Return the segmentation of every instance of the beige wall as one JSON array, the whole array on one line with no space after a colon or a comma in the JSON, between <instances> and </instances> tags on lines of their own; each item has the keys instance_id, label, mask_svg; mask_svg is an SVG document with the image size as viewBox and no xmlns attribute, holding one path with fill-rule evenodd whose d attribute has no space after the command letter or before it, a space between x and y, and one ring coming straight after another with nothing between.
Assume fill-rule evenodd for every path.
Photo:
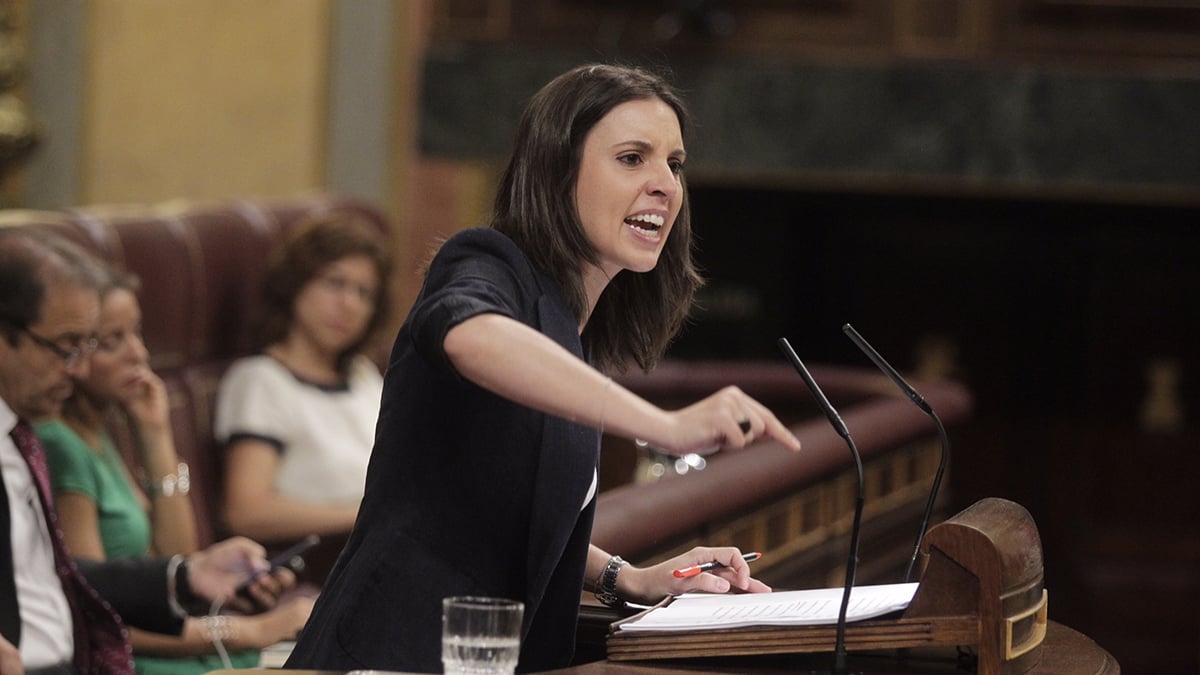
<instances>
[{"instance_id":1,"label":"beige wall","mask_svg":"<svg viewBox=\"0 0 1200 675\"><path fill-rule=\"evenodd\" d=\"M431 220L422 191L432 180L434 193L441 195L465 181L455 173L447 186L445 171L422 172L416 149L421 54L428 38L429 0L33 0L17 1L17 24L28 49L31 112L44 131L41 148L0 190L3 205L49 209L95 204L152 203L175 199L204 200L285 195L321 189L366 199L384 209L394 220L400 268L400 298L405 307L421 281L414 271L434 238L445 231L442 220L456 224L467 220L456 212L462 200L449 199L456 209Z\"/></svg>"},{"instance_id":2,"label":"beige wall","mask_svg":"<svg viewBox=\"0 0 1200 675\"><path fill-rule=\"evenodd\" d=\"M84 203L145 202L181 197L205 199L238 196L287 194L317 188L323 183L330 0L166 0L92 0L87 3L86 58L80 191Z\"/></svg>"}]
</instances>

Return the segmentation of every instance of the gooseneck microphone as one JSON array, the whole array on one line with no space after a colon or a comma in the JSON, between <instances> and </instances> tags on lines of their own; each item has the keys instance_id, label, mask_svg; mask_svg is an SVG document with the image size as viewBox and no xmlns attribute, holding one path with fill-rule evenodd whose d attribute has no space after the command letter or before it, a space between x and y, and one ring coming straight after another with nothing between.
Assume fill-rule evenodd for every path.
<instances>
[{"instance_id":1,"label":"gooseneck microphone","mask_svg":"<svg viewBox=\"0 0 1200 675\"><path fill-rule=\"evenodd\" d=\"M837 625L834 658L834 672L844 673L846 669L846 658L845 637L848 607L856 573L864 499L864 489L863 470L861 456L849 433L848 429L836 410L830 403L807 369L797 355L786 338L780 338L777 343L786 357L791 361L838 434L843 437L849 447L855 463L857 482L857 493L850 542L850 548L846 567L845 582Z\"/></svg>"},{"instance_id":2,"label":"gooseneck microphone","mask_svg":"<svg viewBox=\"0 0 1200 675\"><path fill-rule=\"evenodd\" d=\"M950 444L947 434L941 420L921 395L848 323L843 326L843 331L869 359L901 389L914 404L932 418L941 439L941 456L931 488L912 554L905 573L904 582L910 582L912 575L931 516L948 460Z\"/></svg>"}]
</instances>

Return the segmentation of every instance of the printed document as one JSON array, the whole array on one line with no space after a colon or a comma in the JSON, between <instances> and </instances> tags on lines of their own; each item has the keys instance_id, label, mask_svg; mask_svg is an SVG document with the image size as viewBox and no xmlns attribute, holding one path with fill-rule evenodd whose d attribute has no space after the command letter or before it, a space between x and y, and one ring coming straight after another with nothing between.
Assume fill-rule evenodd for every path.
<instances>
[{"instance_id":1,"label":"printed document","mask_svg":"<svg viewBox=\"0 0 1200 675\"><path fill-rule=\"evenodd\" d=\"M748 626L791 626L837 624L844 588L827 588L821 589L743 594L687 594L679 596L665 606L655 608L621 625L621 631L668 631L718 629ZM907 608L919 584L909 583L852 587L846 621L851 622L876 617Z\"/></svg>"}]
</instances>

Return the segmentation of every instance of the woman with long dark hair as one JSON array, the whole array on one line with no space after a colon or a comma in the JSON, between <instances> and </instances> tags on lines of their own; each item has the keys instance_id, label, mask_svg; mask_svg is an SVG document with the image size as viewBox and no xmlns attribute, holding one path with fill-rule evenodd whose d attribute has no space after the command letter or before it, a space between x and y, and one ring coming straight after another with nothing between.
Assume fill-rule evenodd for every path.
<instances>
[{"instance_id":1,"label":"woman with long dark hair","mask_svg":"<svg viewBox=\"0 0 1200 675\"><path fill-rule=\"evenodd\" d=\"M629 364L652 369L686 316L700 279L692 262L690 219L683 176L686 112L664 79L639 69L596 65L577 68L557 77L532 98L520 123L513 155L501 182L490 227L459 232L444 243L430 265L420 295L397 336L388 366L375 443L359 520L287 665L293 668L439 671L441 600L452 595L499 596L521 601L525 608L519 669L542 670L566 666L573 653L580 592L588 586L604 601L654 602L668 594L689 591L764 591L735 547L699 547L658 565L639 569L589 543L595 500L600 435L604 430L680 454L741 447L762 436L799 450L799 442L769 410L733 386L678 411L662 410L615 383L606 374ZM727 567L686 579L675 578L670 570L714 560Z\"/></svg>"}]
</instances>

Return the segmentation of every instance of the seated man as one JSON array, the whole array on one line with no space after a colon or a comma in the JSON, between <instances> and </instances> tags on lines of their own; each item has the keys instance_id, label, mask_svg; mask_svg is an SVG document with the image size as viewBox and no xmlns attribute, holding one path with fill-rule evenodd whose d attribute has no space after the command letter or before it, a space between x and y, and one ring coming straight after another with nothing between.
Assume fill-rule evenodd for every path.
<instances>
[{"instance_id":1,"label":"seated man","mask_svg":"<svg viewBox=\"0 0 1200 675\"><path fill-rule=\"evenodd\" d=\"M0 432L0 569L0 675L31 673L133 673L133 665L124 622L149 630L177 634L186 614L183 606L229 597L228 606L243 609L272 605L280 590L295 582L290 572L259 576L251 590L253 602L235 596L238 584L268 567L262 547L242 537L222 542L188 557L75 564L64 547L50 495L45 453L29 426L29 420L56 413L71 389L71 376L87 370L99 309L96 263L84 250L56 237L24 231L0 231Z\"/></svg>"}]
</instances>

